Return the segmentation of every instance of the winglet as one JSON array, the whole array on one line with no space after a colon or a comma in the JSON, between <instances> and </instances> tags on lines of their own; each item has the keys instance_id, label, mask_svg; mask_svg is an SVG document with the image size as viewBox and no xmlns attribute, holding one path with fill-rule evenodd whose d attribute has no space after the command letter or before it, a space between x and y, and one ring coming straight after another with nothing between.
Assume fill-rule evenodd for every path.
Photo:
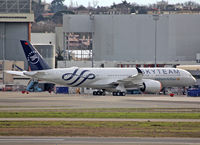
<instances>
[{"instance_id":1,"label":"winglet","mask_svg":"<svg viewBox=\"0 0 200 145\"><path fill-rule=\"evenodd\" d=\"M140 70L137 66L136 68L138 72L138 74L143 74L141 70L141 68Z\"/></svg>"}]
</instances>

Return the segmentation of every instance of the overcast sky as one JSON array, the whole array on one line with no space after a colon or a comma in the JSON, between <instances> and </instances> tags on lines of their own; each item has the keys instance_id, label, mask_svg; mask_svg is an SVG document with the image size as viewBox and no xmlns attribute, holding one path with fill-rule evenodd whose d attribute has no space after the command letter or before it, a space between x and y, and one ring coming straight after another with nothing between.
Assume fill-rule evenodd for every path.
<instances>
[{"instance_id":1,"label":"overcast sky","mask_svg":"<svg viewBox=\"0 0 200 145\"><path fill-rule=\"evenodd\" d=\"M121 0L72 0L75 4L77 1L78 5L83 5L87 7L89 2L90 2L91 6L93 5L93 1L98 1L98 5L101 6L111 6L113 3L114 1L117 5L117 3L121 3L123 1ZM126 0L127 2L140 4L141 5L146 5L154 3L158 2L156 1L162 1L160 0ZM190 0L168 0L169 4L182 3L189 1ZM69 5L71 0L65 0L64 4L65 3L68 7ZM198 3L200 3L200 1L198 0L191 0ZM47 1L45 2L51 3L52 0L46 0ZM46 1L44 0L42 0L44 1Z\"/></svg>"}]
</instances>

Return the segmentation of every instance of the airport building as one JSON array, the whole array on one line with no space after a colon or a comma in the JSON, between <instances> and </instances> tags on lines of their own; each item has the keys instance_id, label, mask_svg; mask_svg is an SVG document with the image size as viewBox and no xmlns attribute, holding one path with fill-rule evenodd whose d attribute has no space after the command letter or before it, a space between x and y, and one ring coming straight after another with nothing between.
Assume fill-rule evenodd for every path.
<instances>
[{"instance_id":1,"label":"airport building","mask_svg":"<svg viewBox=\"0 0 200 145\"><path fill-rule=\"evenodd\" d=\"M23 52L21 48L20 40L22 39L26 40L30 40L31 28L31 24L34 20L34 15L31 11L31 1L29 0L0 0L0 51L0 60L4 59L7 60L18 60L24 61L25 59Z\"/></svg>"},{"instance_id":2,"label":"airport building","mask_svg":"<svg viewBox=\"0 0 200 145\"><path fill-rule=\"evenodd\" d=\"M70 53L73 48L74 47L70 47L69 38L70 34L81 33L91 33L92 38L93 61L116 61L116 66L123 66L123 63L129 66L132 64L154 64L154 63L167 65L188 64L198 64L199 62L197 57L200 52L200 15L198 14L188 15L180 14L178 15L64 15L63 20L64 44L64 48L66 51L66 59L70 59Z\"/></svg>"},{"instance_id":3,"label":"airport building","mask_svg":"<svg viewBox=\"0 0 200 145\"><path fill-rule=\"evenodd\" d=\"M23 51L21 47L20 40L22 39L26 40L30 40L31 28L31 24L34 20L34 15L31 11L31 0L0 0L0 60L22 61L25 61L25 66L27 66L26 58L25 57ZM1 61L0 64L0 71L2 71L3 69L3 62L5 61ZM1 74L0 78L2 78L2 73L0 73ZM6 65L4 65L4 69L6 68Z\"/></svg>"}]
</instances>

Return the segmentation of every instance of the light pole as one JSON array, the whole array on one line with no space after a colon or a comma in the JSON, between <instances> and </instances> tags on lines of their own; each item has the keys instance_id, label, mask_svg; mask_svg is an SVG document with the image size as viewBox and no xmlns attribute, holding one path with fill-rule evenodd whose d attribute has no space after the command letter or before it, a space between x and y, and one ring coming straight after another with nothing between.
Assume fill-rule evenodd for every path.
<instances>
[{"instance_id":1,"label":"light pole","mask_svg":"<svg viewBox=\"0 0 200 145\"><path fill-rule=\"evenodd\" d=\"M94 66L94 37L93 39L94 35L95 26L94 19L94 15L92 14L90 14L90 18L92 25L91 24L92 29L91 27L92 35L92 59L91 57L92 65L92 69Z\"/></svg>"},{"instance_id":2,"label":"light pole","mask_svg":"<svg viewBox=\"0 0 200 145\"><path fill-rule=\"evenodd\" d=\"M4 72L5 68L5 22L3 25L3 32L1 33L2 43L2 57L3 61L2 64L2 76L3 84L5 84L5 76Z\"/></svg>"},{"instance_id":3,"label":"light pole","mask_svg":"<svg viewBox=\"0 0 200 145\"><path fill-rule=\"evenodd\" d=\"M158 14L154 14L153 17L154 22L155 20L155 57L154 55L155 59L155 68L157 66L157 62L156 58L157 52L157 22L159 19L159 15Z\"/></svg>"}]
</instances>

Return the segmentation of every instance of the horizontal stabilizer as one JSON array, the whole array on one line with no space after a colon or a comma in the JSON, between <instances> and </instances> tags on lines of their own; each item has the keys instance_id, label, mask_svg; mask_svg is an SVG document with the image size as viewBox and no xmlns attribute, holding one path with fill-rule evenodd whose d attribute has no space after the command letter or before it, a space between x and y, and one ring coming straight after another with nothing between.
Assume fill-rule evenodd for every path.
<instances>
[{"instance_id":1,"label":"horizontal stabilizer","mask_svg":"<svg viewBox=\"0 0 200 145\"><path fill-rule=\"evenodd\" d=\"M27 77L33 78L36 77L37 79L38 76L45 75L45 72L31 71L33 72L25 71L4 71L7 73L14 75L22 76Z\"/></svg>"},{"instance_id":2,"label":"horizontal stabilizer","mask_svg":"<svg viewBox=\"0 0 200 145\"><path fill-rule=\"evenodd\" d=\"M24 72L24 76L25 75L32 77L36 77L40 75L45 75L45 72L32 71L30 72Z\"/></svg>"},{"instance_id":3,"label":"horizontal stabilizer","mask_svg":"<svg viewBox=\"0 0 200 145\"><path fill-rule=\"evenodd\" d=\"M24 76L24 72L27 72L25 71L6 71L4 72L9 74L21 76L27 77L26 76L25 74Z\"/></svg>"}]
</instances>

